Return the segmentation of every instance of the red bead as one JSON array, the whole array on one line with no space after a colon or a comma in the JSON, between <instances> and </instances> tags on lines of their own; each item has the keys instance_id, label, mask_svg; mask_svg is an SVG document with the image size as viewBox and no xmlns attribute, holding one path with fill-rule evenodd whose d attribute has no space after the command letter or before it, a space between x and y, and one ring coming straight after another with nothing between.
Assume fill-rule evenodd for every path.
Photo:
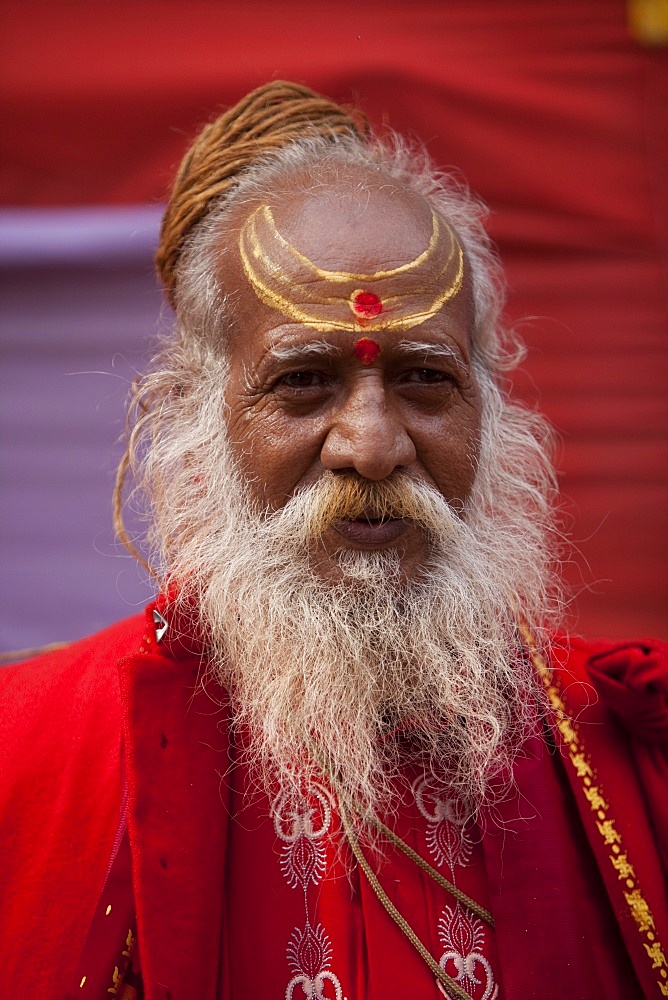
<instances>
[{"instance_id":1,"label":"red bead","mask_svg":"<svg viewBox=\"0 0 668 1000\"><path fill-rule=\"evenodd\" d=\"M379 344L369 338L360 338L354 345L354 351L355 355L362 364L367 365L371 365L378 358L381 349Z\"/></svg>"},{"instance_id":2,"label":"red bead","mask_svg":"<svg viewBox=\"0 0 668 1000\"><path fill-rule=\"evenodd\" d=\"M380 297L374 293L369 291L357 291L352 298L352 307L353 311L356 315L366 319L370 319L380 314L383 307Z\"/></svg>"}]
</instances>

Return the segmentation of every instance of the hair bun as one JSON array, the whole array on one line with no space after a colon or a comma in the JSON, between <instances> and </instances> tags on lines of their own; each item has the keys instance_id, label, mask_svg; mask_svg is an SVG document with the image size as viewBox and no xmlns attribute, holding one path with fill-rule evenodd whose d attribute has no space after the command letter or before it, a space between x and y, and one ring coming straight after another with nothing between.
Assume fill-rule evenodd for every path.
<instances>
[{"instance_id":1,"label":"hair bun","mask_svg":"<svg viewBox=\"0 0 668 1000\"><path fill-rule=\"evenodd\" d=\"M155 257L158 273L174 305L175 269L187 235L207 214L213 202L233 187L240 174L266 153L280 149L310 131L323 136L350 134L367 137L369 133L368 121L361 111L346 109L307 87L284 81L273 81L255 90L203 128L187 152L179 168L162 222L159 246Z\"/></svg>"}]
</instances>

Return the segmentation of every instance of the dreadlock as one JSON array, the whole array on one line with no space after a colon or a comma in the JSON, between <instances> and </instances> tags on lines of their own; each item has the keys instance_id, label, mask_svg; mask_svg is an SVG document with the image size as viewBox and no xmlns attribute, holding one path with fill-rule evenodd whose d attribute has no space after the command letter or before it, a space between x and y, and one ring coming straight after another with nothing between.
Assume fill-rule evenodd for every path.
<instances>
[{"instance_id":1,"label":"dreadlock","mask_svg":"<svg viewBox=\"0 0 668 1000\"><path fill-rule=\"evenodd\" d=\"M171 302L175 304L176 267L188 234L207 215L214 203L232 189L242 173L264 155L278 150L309 133L324 137L350 135L365 139L370 135L368 121L361 111L348 110L302 85L283 81L273 81L254 90L238 103L203 128L184 157L176 177L161 227L160 242L156 255L156 265Z\"/></svg>"}]
</instances>

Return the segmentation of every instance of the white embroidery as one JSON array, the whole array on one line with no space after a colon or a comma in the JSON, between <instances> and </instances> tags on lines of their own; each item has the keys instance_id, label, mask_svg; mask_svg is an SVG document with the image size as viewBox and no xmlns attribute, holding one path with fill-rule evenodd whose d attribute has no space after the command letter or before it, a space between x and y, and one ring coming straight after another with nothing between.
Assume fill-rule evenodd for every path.
<instances>
[{"instance_id":1,"label":"white embroidery","mask_svg":"<svg viewBox=\"0 0 668 1000\"><path fill-rule=\"evenodd\" d=\"M328 793L325 789L314 783L309 790L310 800L287 792L281 793L274 802L272 809L276 833L284 842L293 843L304 835L312 840L319 840L327 834L331 825L332 809ZM317 807L321 808L319 821L314 825L313 820Z\"/></svg>"},{"instance_id":2,"label":"white embroidery","mask_svg":"<svg viewBox=\"0 0 668 1000\"><path fill-rule=\"evenodd\" d=\"M324 998L325 983L330 982L334 988L336 1000L342 1000L342 990L338 979L329 969L332 948L331 941L320 923L313 930L307 916L306 925L303 931L295 927L287 951L288 961L295 974L288 985L286 992L286 1000L291 1000L295 987L300 985L306 998Z\"/></svg>"},{"instance_id":3,"label":"white embroidery","mask_svg":"<svg viewBox=\"0 0 668 1000\"><path fill-rule=\"evenodd\" d=\"M457 982L476 1000L496 1000L500 988L495 983L491 965L483 953L485 941L485 926L479 918L470 914L457 902L455 907L448 907L444 909L438 924L439 937L445 950L439 961L441 968ZM448 996L442 988L442 984L438 983L441 992Z\"/></svg>"},{"instance_id":4,"label":"white embroidery","mask_svg":"<svg viewBox=\"0 0 668 1000\"><path fill-rule=\"evenodd\" d=\"M286 843L281 852L281 869L291 887L301 886L305 893L309 883L317 884L323 876L326 863L326 851L322 840L330 828L332 812L330 803L325 790L313 786L311 801L301 797L297 799L288 793L282 794L274 801L273 810L274 825L277 836ZM319 808L320 815L314 826L314 815Z\"/></svg>"},{"instance_id":5,"label":"white embroidery","mask_svg":"<svg viewBox=\"0 0 668 1000\"><path fill-rule=\"evenodd\" d=\"M289 963L295 972L304 972L314 979L319 972L329 967L332 950L332 946L328 936L320 923L314 930L307 919L306 926L303 931L296 928L293 932L287 951Z\"/></svg>"},{"instance_id":6,"label":"white embroidery","mask_svg":"<svg viewBox=\"0 0 668 1000\"><path fill-rule=\"evenodd\" d=\"M314 928L310 921L308 895L309 886L318 884L323 878L326 868L326 848L324 839L330 830L332 819L332 807L329 795L325 788L313 782L306 796L287 793L281 793L273 803L272 812L276 835L283 843L280 864L282 872L291 888L301 888L304 896L305 918L304 928L295 927L287 948L287 959L293 975L286 988L285 999L290 1000L301 994L309 1000L345 1000L338 977L331 970L332 943L323 926L319 924ZM294 994L299 987L302 993Z\"/></svg>"},{"instance_id":7,"label":"white embroidery","mask_svg":"<svg viewBox=\"0 0 668 1000\"><path fill-rule=\"evenodd\" d=\"M454 907L448 906L444 909L438 923L438 935L444 950L439 963L442 969L464 988L474 1000L496 1000L499 991L490 962L483 952L490 949L486 941L486 927L482 921L457 902ZM471 817L464 803L445 788L424 777L416 780L412 787L418 809L427 822L426 843L438 867L447 865L456 886L456 867L464 867L471 862L473 846L467 830ZM441 982L437 980L436 984L440 992L449 999L449 995Z\"/></svg>"},{"instance_id":8,"label":"white embroidery","mask_svg":"<svg viewBox=\"0 0 668 1000\"><path fill-rule=\"evenodd\" d=\"M418 809L428 823L426 838L427 845L438 866L447 865L453 877L456 865L464 866L469 863L472 851L472 845L465 828L471 817L460 799L448 794L444 788L435 787L424 777L413 782L413 791Z\"/></svg>"},{"instance_id":9,"label":"white embroidery","mask_svg":"<svg viewBox=\"0 0 668 1000\"><path fill-rule=\"evenodd\" d=\"M295 976L290 982L286 990L286 1000L292 1000L295 986L299 985L302 987L304 994L308 999L315 998L325 1000L324 988L327 981L333 983L335 1000L344 1000L341 987L339 981L336 976L332 973L325 971L316 976L315 980L309 980L303 975Z\"/></svg>"}]
</instances>

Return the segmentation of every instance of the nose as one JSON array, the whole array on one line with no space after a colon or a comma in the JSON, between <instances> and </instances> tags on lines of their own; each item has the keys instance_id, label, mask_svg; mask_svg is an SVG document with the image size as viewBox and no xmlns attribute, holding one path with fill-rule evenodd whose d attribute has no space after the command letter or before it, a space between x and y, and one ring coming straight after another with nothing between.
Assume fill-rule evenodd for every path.
<instances>
[{"instance_id":1,"label":"nose","mask_svg":"<svg viewBox=\"0 0 668 1000\"><path fill-rule=\"evenodd\" d=\"M381 380L370 377L361 377L358 383L346 397L340 408L336 411L322 448L320 458L324 467L332 471L349 469L370 480L383 480L397 468L410 466L416 460L416 450L408 431L388 401L385 388Z\"/></svg>"}]
</instances>

